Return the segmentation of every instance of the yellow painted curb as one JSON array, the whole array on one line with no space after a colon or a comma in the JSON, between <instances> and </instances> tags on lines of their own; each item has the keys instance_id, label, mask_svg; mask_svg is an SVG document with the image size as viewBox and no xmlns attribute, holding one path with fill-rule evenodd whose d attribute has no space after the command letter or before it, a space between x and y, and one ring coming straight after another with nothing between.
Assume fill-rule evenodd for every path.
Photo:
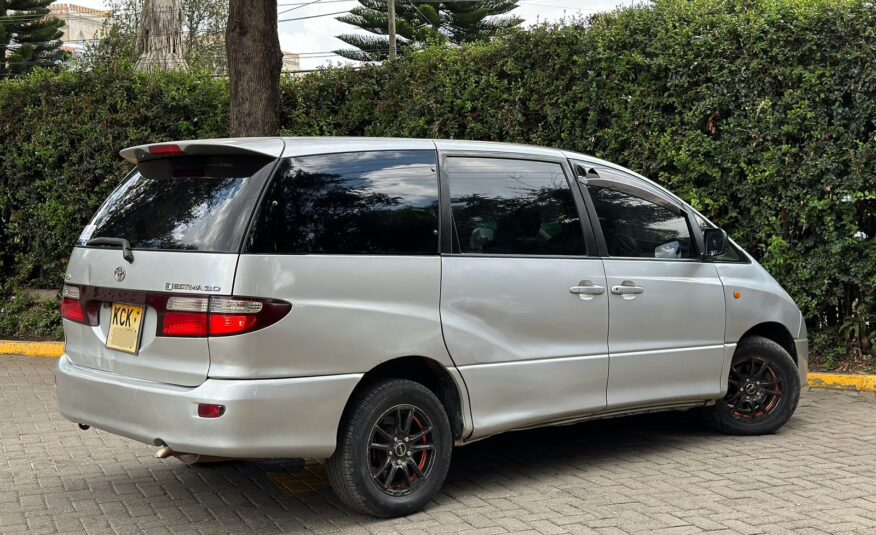
<instances>
[{"instance_id":1,"label":"yellow painted curb","mask_svg":"<svg viewBox=\"0 0 876 535\"><path fill-rule=\"evenodd\" d=\"M58 358L62 356L64 352L64 342L44 342L12 341L0 340L0 356L11 355L33 357L41 357Z\"/></svg>"},{"instance_id":2,"label":"yellow painted curb","mask_svg":"<svg viewBox=\"0 0 876 535\"><path fill-rule=\"evenodd\" d=\"M876 392L876 375L835 374L833 373L808 373L808 386L815 388L823 388L853 390L869 392Z\"/></svg>"}]
</instances>

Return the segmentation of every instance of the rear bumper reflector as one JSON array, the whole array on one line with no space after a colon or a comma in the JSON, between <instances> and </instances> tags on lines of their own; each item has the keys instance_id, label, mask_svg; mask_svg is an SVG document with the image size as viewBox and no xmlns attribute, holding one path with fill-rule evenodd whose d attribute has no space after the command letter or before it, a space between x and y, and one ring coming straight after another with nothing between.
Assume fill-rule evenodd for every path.
<instances>
[{"instance_id":1,"label":"rear bumper reflector","mask_svg":"<svg viewBox=\"0 0 876 535\"><path fill-rule=\"evenodd\" d=\"M210 404L200 403L198 406L198 416L202 418L218 418L222 416L225 412L225 406L217 404Z\"/></svg>"}]
</instances>

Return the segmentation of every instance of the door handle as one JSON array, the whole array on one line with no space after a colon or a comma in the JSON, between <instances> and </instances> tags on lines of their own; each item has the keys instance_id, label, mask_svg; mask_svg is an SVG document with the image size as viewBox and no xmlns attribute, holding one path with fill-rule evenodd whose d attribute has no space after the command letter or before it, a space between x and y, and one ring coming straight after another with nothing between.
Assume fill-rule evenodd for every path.
<instances>
[{"instance_id":1,"label":"door handle","mask_svg":"<svg viewBox=\"0 0 876 535\"><path fill-rule=\"evenodd\" d=\"M611 287L611 293L615 295L636 295L644 293L644 288L636 285L633 281L625 280L619 285L615 285Z\"/></svg>"},{"instance_id":2,"label":"door handle","mask_svg":"<svg viewBox=\"0 0 876 535\"><path fill-rule=\"evenodd\" d=\"M583 296L595 296L602 295L605 291L605 287L593 284L588 281L581 281L580 285L570 287L570 293Z\"/></svg>"}]
</instances>

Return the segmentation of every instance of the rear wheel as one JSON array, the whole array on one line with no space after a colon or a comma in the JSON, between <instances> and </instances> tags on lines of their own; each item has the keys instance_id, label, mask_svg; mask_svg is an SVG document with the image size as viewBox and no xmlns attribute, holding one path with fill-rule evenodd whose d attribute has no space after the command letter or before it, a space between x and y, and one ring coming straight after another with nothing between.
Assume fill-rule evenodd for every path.
<instances>
[{"instance_id":1,"label":"rear wheel","mask_svg":"<svg viewBox=\"0 0 876 535\"><path fill-rule=\"evenodd\" d=\"M773 433L783 426L793 415L799 400L800 386L797 368L788 352L774 341L758 336L753 336L740 341L732 360L727 395L706 411L706 417L711 426L724 433L736 435L756 435Z\"/></svg>"},{"instance_id":2,"label":"rear wheel","mask_svg":"<svg viewBox=\"0 0 876 535\"><path fill-rule=\"evenodd\" d=\"M329 480L336 494L346 505L359 512L381 517L392 517L410 514L422 508L441 488L450 464L452 440L448 418L438 398L421 384L404 379L390 379L378 382L363 391L353 400L339 431L337 449L326 465Z\"/></svg>"}]
</instances>

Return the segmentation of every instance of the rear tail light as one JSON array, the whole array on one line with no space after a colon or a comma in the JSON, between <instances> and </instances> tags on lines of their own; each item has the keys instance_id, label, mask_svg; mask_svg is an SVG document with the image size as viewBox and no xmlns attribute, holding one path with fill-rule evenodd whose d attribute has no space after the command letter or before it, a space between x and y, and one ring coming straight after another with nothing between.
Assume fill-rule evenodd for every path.
<instances>
[{"instance_id":1,"label":"rear tail light","mask_svg":"<svg viewBox=\"0 0 876 535\"><path fill-rule=\"evenodd\" d=\"M211 336L224 336L244 333L253 330L257 323L257 316L251 315L221 315L211 314L209 327Z\"/></svg>"},{"instance_id":2,"label":"rear tail light","mask_svg":"<svg viewBox=\"0 0 876 535\"><path fill-rule=\"evenodd\" d=\"M63 285L62 293L62 297L66 299L67 298L74 300L80 300L80 290L78 286Z\"/></svg>"},{"instance_id":3,"label":"rear tail light","mask_svg":"<svg viewBox=\"0 0 876 535\"><path fill-rule=\"evenodd\" d=\"M208 309L208 305L209 301L207 297L180 297L174 296L168 298L166 305L166 309L170 311L189 312L206 312Z\"/></svg>"},{"instance_id":4,"label":"rear tail light","mask_svg":"<svg viewBox=\"0 0 876 535\"><path fill-rule=\"evenodd\" d=\"M98 319L99 303L95 302L83 301L79 286L64 285L62 292L62 300L61 305L62 317L68 320L87 325L93 326L98 324Z\"/></svg>"},{"instance_id":5,"label":"rear tail light","mask_svg":"<svg viewBox=\"0 0 876 535\"><path fill-rule=\"evenodd\" d=\"M80 323L86 323L85 316L85 312L80 301L68 298L64 298L61 303L62 317L69 320Z\"/></svg>"},{"instance_id":6,"label":"rear tail light","mask_svg":"<svg viewBox=\"0 0 876 535\"><path fill-rule=\"evenodd\" d=\"M158 336L175 337L190 337L223 336L242 334L259 330L275 323L284 317L291 310L292 305L281 300L238 297L214 296L207 297L193 296L157 296L150 299L149 304L158 310Z\"/></svg>"},{"instance_id":7,"label":"rear tail light","mask_svg":"<svg viewBox=\"0 0 876 535\"><path fill-rule=\"evenodd\" d=\"M210 301L209 309L211 313L222 314L257 314L264 308L264 304L259 300L235 298L231 297L213 297Z\"/></svg>"},{"instance_id":8,"label":"rear tail light","mask_svg":"<svg viewBox=\"0 0 876 535\"><path fill-rule=\"evenodd\" d=\"M159 334L165 336L188 337L203 337L208 335L208 319L206 313L167 312L163 316L160 327L161 331Z\"/></svg>"},{"instance_id":9,"label":"rear tail light","mask_svg":"<svg viewBox=\"0 0 876 535\"><path fill-rule=\"evenodd\" d=\"M65 285L62 290L62 315L65 319L85 325L95 326L99 324L100 307L102 303L125 302L149 306L157 312L156 335L166 337L214 337L244 334L265 328L281 320L292 308L291 304L282 300L232 296L171 295L127 290L123 291L75 285Z\"/></svg>"}]
</instances>

